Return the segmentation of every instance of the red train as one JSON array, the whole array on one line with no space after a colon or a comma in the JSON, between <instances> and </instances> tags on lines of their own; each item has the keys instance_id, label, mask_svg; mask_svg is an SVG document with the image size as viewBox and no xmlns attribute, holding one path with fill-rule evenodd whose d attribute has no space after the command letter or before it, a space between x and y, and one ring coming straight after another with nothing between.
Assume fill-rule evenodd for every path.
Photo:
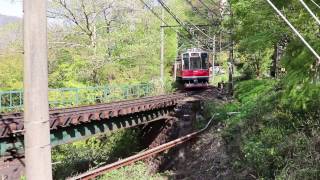
<instances>
[{"instance_id":1,"label":"red train","mask_svg":"<svg viewBox=\"0 0 320 180\"><path fill-rule=\"evenodd\" d=\"M178 84L184 85L184 88L200 88L207 87L208 85L210 73L209 62L209 53L200 49L194 48L195 49L190 49L180 54L175 63L175 74L176 80Z\"/></svg>"}]
</instances>

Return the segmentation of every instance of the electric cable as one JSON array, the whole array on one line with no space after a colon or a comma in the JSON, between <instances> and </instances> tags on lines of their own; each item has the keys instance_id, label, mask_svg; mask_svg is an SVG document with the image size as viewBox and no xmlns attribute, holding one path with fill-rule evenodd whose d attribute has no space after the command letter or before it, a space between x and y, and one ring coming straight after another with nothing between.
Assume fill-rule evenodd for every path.
<instances>
[{"instance_id":1,"label":"electric cable","mask_svg":"<svg viewBox=\"0 0 320 180\"><path fill-rule=\"evenodd\" d=\"M159 14L158 14L146 3L142 0L140 0L147 8L148 10L152 12L153 16L154 15L162 22L171 29L176 32L179 36L180 37L181 37L190 42L191 44L196 46L195 42L189 39L183 35L178 31L167 24L167 22L166 22L161 18ZM191 34L190 34L191 36L193 35Z\"/></svg>"},{"instance_id":2,"label":"electric cable","mask_svg":"<svg viewBox=\"0 0 320 180\"><path fill-rule=\"evenodd\" d=\"M313 0L310 1L320 9L320 5L319 5Z\"/></svg>"},{"instance_id":3,"label":"electric cable","mask_svg":"<svg viewBox=\"0 0 320 180\"><path fill-rule=\"evenodd\" d=\"M162 22L168 27L177 33L178 35L192 44L192 45L197 46L194 41L191 40L186 37L178 31L172 27L168 25L168 23L163 20L160 16L160 15L155 12L144 0L140 0L147 8L150 12L154 15ZM206 46L207 47L202 47L202 49L207 51L211 51L212 50L208 49L207 48L208 45L204 43L200 40L198 39L194 39L193 35L190 32L189 34L193 39L198 41L202 43L202 45ZM174 15L177 19L178 20L177 22L180 26L184 27L182 26L186 27L188 25L182 24L182 22L178 17ZM231 45L226 45L228 46L223 47L220 52L228 48ZM166 9L166 8L164 9L171 15ZM189 28L184 28L184 30L188 29ZM170 9L169 10L171 13ZM188 30L187 32L189 32Z\"/></svg>"},{"instance_id":4,"label":"electric cable","mask_svg":"<svg viewBox=\"0 0 320 180\"><path fill-rule=\"evenodd\" d=\"M188 33L192 35L192 34L188 28L186 27L185 23L180 20L172 11L162 0L158 0L158 1L163 8L175 19L177 23L181 25L187 32L188 30ZM213 39L210 36L205 33L200 29L192 23L190 22L187 23L190 24L203 34L210 39ZM203 43L199 38L199 40L204 46L208 47L209 46L205 43Z\"/></svg>"},{"instance_id":5,"label":"electric cable","mask_svg":"<svg viewBox=\"0 0 320 180\"><path fill-rule=\"evenodd\" d=\"M217 16L221 17L221 15L219 15L215 12L212 10L210 10L212 9L208 7L202 0L198 0L203 6L209 10L209 11Z\"/></svg>"},{"instance_id":6,"label":"electric cable","mask_svg":"<svg viewBox=\"0 0 320 180\"><path fill-rule=\"evenodd\" d=\"M320 20L319 19L308 6L303 0L299 0L300 2L309 13L316 21L320 26Z\"/></svg>"}]
</instances>

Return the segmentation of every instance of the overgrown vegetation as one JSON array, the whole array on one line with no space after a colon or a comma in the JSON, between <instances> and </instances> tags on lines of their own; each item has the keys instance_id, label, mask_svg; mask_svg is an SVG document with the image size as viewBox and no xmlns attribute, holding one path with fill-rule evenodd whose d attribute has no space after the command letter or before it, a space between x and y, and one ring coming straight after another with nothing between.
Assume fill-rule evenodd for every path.
<instances>
[{"instance_id":1,"label":"overgrown vegetation","mask_svg":"<svg viewBox=\"0 0 320 180\"><path fill-rule=\"evenodd\" d=\"M320 146L319 121L319 108L310 104L309 109L299 109L293 108L293 104L287 104L286 97L286 91L281 88L281 82L273 80L250 80L237 83L235 94L236 99L234 102L212 106L211 111L220 113L218 120L226 123L226 128L222 134L226 142L231 145L239 145L240 151L236 160L233 168L239 172L246 170L252 175L257 178L264 179L318 179L320 175L320 164L318 160L320 153L319 144ZM228 115L228 112L238 112L240 114Z\"/></svg>"},{"instance_id":2,"label":"overgrown vegetation","mask_svg":"<svg viewBox=\"0 0 320 180\"><path fill-rule=\"evenodd\" d=\"M252 80L237 82L234 102L214 108L213 111L222 112L221 118L227 125L224 135L226 142L239 145L239 156L233 167L239 171L247 170L254 177L261 179L320 179L320 166L319 162L320 150L319 118L320 114L318 104L320 100L319 76L318 67L315 62L316 60L311 53L276 14L266 1L260 0L254 1L232 0L231 5L234 15L232 23L235 27L235 37L237 46L236 57L238 69L242 71L243 78ZM319 37L319 29L317 24L298 1L273 1L278 8L282 10L289 19L306 38L309 43L319 52L320 42L315 40ZM224 112L240 112L236 115L230 117ZM310 3L310 8L317 13L316 7ZM270 70L276 72L276 76L270 76Z\"/></svg>"},{"instance_id":3,"label":"overgrown vegetation","mask_svg":"<svg viewBox=\"0 0 320 180\"><path fill-rule=\"evenodd\" d=\"M236 84L235 101L225 104L218 104L205 110L207 114L219 113L218 119L226 124L224 138L226 142L238 144L239 154L234 164L234 169L247 171L256 178L265 179L320 179L320 128L320 101L319 68L316 59L272 9L265 0L241 0L219 1L214 0L192 1L170 1L165 2L183 22L210 24L223 19L220 27L206 32L219 34L222 38L219 46L226 48L217 54L217 62L227 71L228 58L229 32L230 28L235 46L235 66L242 76ZM110 0L83 1L69 0L65 1L51 0L48 14L51 18L49 28L49 83L50 88L91 86L122 83L127 84L142 82L157 82L159 78L159 43L160 21L147 10L144 5L128 0L114 1ZM136 150L135 132L128 131L109 137L95 138L54 149L55 172L59 171L61 178L68 176L68 171L77 172L96 166L107 161L116 153L128 154L127 149ZM0 36L6 38L0 46L0 90L22 89L22 46L21 25L14 23L0 28ZM273 0L275 4L298 29L316 51L320 52L319 26L298 1L289 0L285 1ZM174 59L180 50L187 47L193 47L192 42L202 46L201 42L207 39L193 29L191 35L186 32L183 27L178 27L179 34L168 27L165 31L166 89L172 91L170 73ZM129 176L145 177L145 168L138 164L136 169L142 169L137 174L130 167L106 175L105 178L111 178ZM170 25L177 25L169 14L165 12L165 21ZM160 15L161 8L158 4L145 1ZM219 81L227 82L227 74L216 76L215 85ZM307 3L313 12L319 12L318 7L309 0ZM232 13L228 14L228 8Z\"/></svg>"},{"instance_id":4,"label":"overgrown vegetation","mask_svg":"<svg viewBox=\"0 0 320 180\"><path fill-rule=\"evenodd\" d=\"M139 129L131 129L129 130L123 130L112 134L95 137L91 138L87 140L59 146L53 149L53 169L54 179L64 179L71 176L105 164L109 162L109 163L128 156L132 154L141 150L141 146L138 138L139 136Z\"/></svg>"},{"instance_id":5,"label":"overgrown vegetation","mask_svg":"<svg viewBox=\"0 0 320 180\"><path fill-rule=\"evenodd\" d=\"M164 180L168 178L164 175L160 174L150 175L148 168L143 162L139 162L133 165L124 167L114 171L112 171L106 174L97 180L126 180L129 178L132 180Z\"/></svg>"}]
</instances>

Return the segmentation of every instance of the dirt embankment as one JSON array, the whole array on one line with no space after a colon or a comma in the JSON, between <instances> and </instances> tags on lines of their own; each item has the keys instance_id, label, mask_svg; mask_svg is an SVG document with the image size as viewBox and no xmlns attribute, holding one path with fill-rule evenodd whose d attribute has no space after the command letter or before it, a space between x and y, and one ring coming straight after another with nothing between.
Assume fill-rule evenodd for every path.
<instances>
[{"instance_id":1,"label":"dirt embankment","mask_svg":"<svg viewBox=\"0 0 320 180\"><path fill-rule=\"evenodd\" d=\"M233 165L235 160L239 155L239 146L236 140L230 144L226 144L223 138L222 133L224 128L225 128L223 124L220 123L213 126L203 134L192 142L187 144L179 149L175 155L171 157L172 162L166 168L170 173L169 179L184 179L205 180L244 179L246 178L242 174L236 173L233 169ZM201 101L226 101L228 98L222 95L215 89L211 89L192 97L192 98L196 98Z\"/></svg>"},{"instance_id":2,"label":"dirt embankment","mask_svg":"<svg viewBox=\"0 0 320 180\"><path fill-rule=\"evenodd\" d=\"M171 170L173 179L192 179L199 180L228 179L237 179L237 175L233 172L232 167L233 161L231 156L228 152L228 145L224 141L221 134L221 130L223 129L223 125L216 125L209 130L198 138L195 143L184 148L184 154L177 159L175 164Z\"/></svg>"}]
</instances>

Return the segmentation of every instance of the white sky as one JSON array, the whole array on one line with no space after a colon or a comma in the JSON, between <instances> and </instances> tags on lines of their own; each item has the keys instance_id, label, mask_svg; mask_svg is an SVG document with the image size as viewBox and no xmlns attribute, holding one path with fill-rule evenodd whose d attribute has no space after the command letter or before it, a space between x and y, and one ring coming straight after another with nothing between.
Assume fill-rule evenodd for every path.
<instances>
[{"instance_id":1,"label":"white sky","mask_svg":"<svg viewBox=\"0 0 320 180\"><path fill-rule=\"evenodd\" d=\"M0 0L0 14L11 16L22 17L23 13L23 5L22 0Z\"/></svg>"}]
</instances>

